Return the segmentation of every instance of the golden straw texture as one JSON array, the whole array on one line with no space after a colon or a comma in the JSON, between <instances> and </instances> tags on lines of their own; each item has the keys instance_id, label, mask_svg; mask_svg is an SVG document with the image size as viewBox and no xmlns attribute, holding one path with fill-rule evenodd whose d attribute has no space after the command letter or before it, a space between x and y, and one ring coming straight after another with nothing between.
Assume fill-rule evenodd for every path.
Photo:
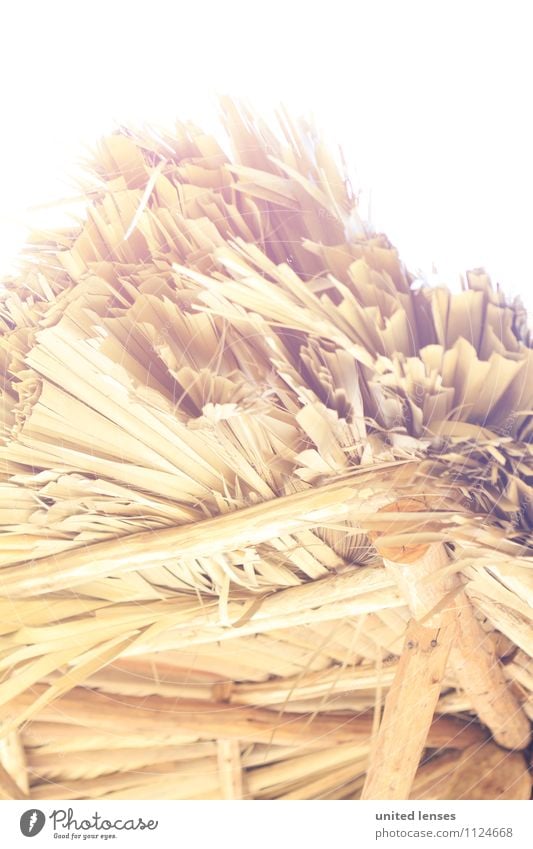
<instances>
[{"instance_id":1,"label":"golden straw texture","mask_svg":"<svg viewBox=\"0 0 533 849\"><path fill-rule=\"evenodd\" d=\"M220 104L226 133L219 140L186 123L170 131L121 129L103 140L91 161L86 216L67 230L33 233L17 275L0 286L0 790L4 798L341 799L368 798L529 798L531 787L523 754L533 716L533 501L533 355L523 307L508 301L482 270L468 272L460 292L424 285L405 269L390 241L363 221L341 156L330 152L313 128L281 111L271 128L244 106L224 98ZM398 785L397 768L409 763Z\"/></svg>"}]
</instances>

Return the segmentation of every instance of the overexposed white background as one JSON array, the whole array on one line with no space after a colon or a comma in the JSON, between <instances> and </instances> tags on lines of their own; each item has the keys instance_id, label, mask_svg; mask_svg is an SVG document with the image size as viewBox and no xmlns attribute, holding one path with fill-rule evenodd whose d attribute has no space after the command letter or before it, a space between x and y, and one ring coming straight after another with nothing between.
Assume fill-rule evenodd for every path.
<instances>
[{"instance_id":1,"label":"overexposed white background","mask_svg":"<svg viewBox=\"0 0 533 849\"><path fill-rule=\"evenodd\" d=\"M533 310L531 245L533 218L533 164L531 5L527 2L376 0L364 2L277 0L182 3L159 0L91 2L18 2L1 11L0 276L13 268L28 227L61 222L61 207L46 208L46 203L74 194L77 161L100 136L119 122L171 124L176 118L197 120L210 127L215 125L217 92L244 96L261 110L271 110L282 100L294 113L312 114L333 142L340 142L353 169L353 182L371 202L372 222L390 235L410 267L451 283L468 267L483 265L513 294L520 293Z\"/></svg>"}]
</instances>

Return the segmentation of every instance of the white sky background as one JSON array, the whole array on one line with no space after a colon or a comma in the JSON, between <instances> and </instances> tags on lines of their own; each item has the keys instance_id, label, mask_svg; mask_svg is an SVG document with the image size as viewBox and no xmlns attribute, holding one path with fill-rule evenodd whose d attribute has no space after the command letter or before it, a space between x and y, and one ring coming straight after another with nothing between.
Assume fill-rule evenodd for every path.
<instances>
[{"instance_id":1,"label":"white sky background","mask_svg":"<svg viewBox=\"0 0 533 849\"><path fill-rule=\"evenodd\" d=\"M118 123L154 122L170 126L176 117L214 125L217 92L243 96L260 109L269 110L283 100L293 113L313 114L331 141L340 142L354 173L353 185L371 192L372 222L389 234L411 269L429 272L435 264L439 279L452 283L466 268L484 265L511 295L520 293L533 311L531 243L533 219L533 53L530 3L463 0L459 2L388 2L269 0L242 2L98 2L18 2L0 12L1 131L0 136L0 276L11 270L28 226L59 222L59 207L43 212L32 208L75 193L76 160L103 134Z\"/></svg>"}]
</instances>

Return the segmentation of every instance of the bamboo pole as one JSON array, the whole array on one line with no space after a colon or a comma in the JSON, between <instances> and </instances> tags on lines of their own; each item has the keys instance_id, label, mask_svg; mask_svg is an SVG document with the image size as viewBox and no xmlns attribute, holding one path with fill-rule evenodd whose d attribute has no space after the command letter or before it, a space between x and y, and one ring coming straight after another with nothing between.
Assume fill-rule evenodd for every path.
<instances>
[{"instance_id":1,"label":"bamboo pole","mask_svg":"<svg viewBox=\"0 0 533 849\"><path fill-rule=\"evenodd\" d=\"M314 587L317 599L314 607L310 602L311 595L305 594L305 600L309 607L296 608L293 612L283 610L273 615L265 615L275 610L275 604L266 608L266 602L270 600L275 601L276 597L291 590L280 590L265 599L265 611L261 610L259 601L257 605L258 616L252 613L255 604L242 605L243 618L234 625L222 625L218 622L210 628L208 613L202 622L201 615L196 617L193 628L178 624L172 628L153 635L148 634L124 652L124 656L132 656L152 650L177 649L185 650L196 645L205 645L252 635L267 633L272 630L286 629L350 617L355 617L365 613L393 608L404 607L404 602L394 586L366 592L361 590L349 593L350 581L346 581L347 595L345 599L326 603L332 586L328 586L329 578L325 578L301 587ZM323 586L324 594L319 601L318 595ZM250 612L248 622L246 611L247 607ZM174 619L178 623L179 613ZM297 599L295 592L291 597ZM356 584L354 579L352 586Z\"/></svg>"},{"instance_id":2,"label":"bamboo pole","mask_svg":"<svg viewBox=\"0 0 533 849\"><path fill-rule=\"evenodd\" d=\"M356 470L338 480L198 522L157 530L152 530L92 544L4 568L0 571L3 594L12 598L58 591L109 574L144 569L183 557L202 557L255 545L333 520L354 519L359 509L369 527L391 521L372 511L395 499L394 486L405 482L415 463L400 461ZM426 519L434 528L441 521L448 521L462 511L443 511L431 512ZM359 489L365 482L374 489L375 498L359 497ZM385 487L379 488L380 476L386 469ZM406 515L406 521L414 521Z\"/></svg>"},{"instance_id":3,"label":"bamboo pole","mask_svg":"<svg viewBox=\"0 0 533 849\"><path fill-rule=\"evenodd\" d=\"M90 727L96 733L101 730L112 731L116 735L123 731L125 735L150 733L157 724L158 733L191 735L203 740L228 739L277 745L305 746L313 749L344 743L367 742L373 726L373 714L317 714L312 717L286 712L280 718L279 713L265 709L230 705L224 702L210 702L168 698L159 696L137 697L110 696L83 688L76 687L39 711L38 721ZM480 727L453 717L436 717L429 730L428 745L461 749L482 741L487 738ZM14 713L23 708L43 692L44 688L39 684L13 701Z\"/></svg>"},{"instance_id":4,"label":"bamboo pole","mask_svg":"<svg viewBox=\"0 0 533 849\"><path fill-rule=\"evenodd\" d=\"M217 742L217 759L220 782L223 798L227 800L242 800L244 796L242 767L241 763L240 744L238 740L230 739L219 739Z\"/></svg>"}]
</instances>

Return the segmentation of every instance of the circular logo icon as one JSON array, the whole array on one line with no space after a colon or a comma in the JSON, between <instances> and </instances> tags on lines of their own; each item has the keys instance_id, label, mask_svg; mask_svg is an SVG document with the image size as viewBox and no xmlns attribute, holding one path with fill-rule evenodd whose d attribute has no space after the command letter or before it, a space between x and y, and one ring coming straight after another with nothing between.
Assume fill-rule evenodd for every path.
<instances>
[{"instance_id":1,"label":"circular logo icon","mask_svg":"<svg viewBox=\"0 0 533 849\"><path fill-rule=\"evenodd\" d=\"M33 837L40 833L40 832L44 826L46 819L45 815L41 810L35 809L30 809L23 813L20 819L20 829L23 835L27 837Z\"/></svg>"}]
</instances>

